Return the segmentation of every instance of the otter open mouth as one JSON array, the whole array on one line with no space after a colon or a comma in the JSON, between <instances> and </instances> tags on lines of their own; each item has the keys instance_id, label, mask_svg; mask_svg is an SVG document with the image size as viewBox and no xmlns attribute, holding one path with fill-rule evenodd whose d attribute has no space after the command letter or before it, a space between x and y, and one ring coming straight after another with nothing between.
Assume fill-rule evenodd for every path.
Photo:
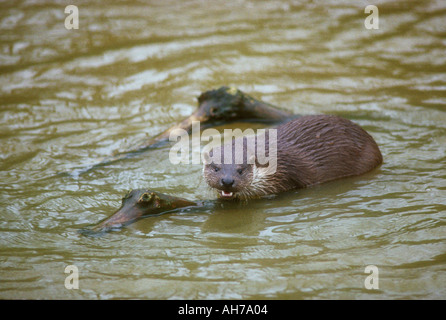
<instances>
[{"instance_id":1,"label":"otter open mouth","mask_svg":"<svg viewBox=\"0 0 446 320\"><path fill-rule=\"evenodd\" d=\"M220 192L222 198L228 198L228 199L233 197L234 193L233 192L229 192L227 191L221 190L221 194Z\"/></svg>"}]
</instances>

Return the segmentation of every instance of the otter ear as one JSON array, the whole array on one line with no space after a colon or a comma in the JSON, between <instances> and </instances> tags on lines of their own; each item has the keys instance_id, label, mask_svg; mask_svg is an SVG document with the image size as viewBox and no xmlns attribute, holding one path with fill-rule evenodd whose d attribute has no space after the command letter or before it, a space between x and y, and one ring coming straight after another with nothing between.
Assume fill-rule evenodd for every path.
<instances>
[{"instance_id":1,"label":"otter ear","mask_svg":"<svg viewBox=\"0 0 446 320\"><path fill-rule=\"evenodd\" d=\"M204 164L207 165L211 164L212 160L210 157L209 152L203 152L203 157L202 159Z\"/></svg>"},{"instance_id":2,"label":"otter ear","mask_svg":"<svg viewBox=\"0 0 446 320\"><path fill-rule=\"evenodd\" d=\"M251 155L248 160L248 164L256 164L256 159L255 155Z\"/></svg>"}]
</instances>

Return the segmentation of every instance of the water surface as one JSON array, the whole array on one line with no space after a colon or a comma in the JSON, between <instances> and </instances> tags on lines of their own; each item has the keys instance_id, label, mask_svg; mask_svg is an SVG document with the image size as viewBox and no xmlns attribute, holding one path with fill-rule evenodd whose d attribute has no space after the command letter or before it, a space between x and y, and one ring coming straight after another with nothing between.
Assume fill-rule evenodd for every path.
<instances>
[{"instance_id":1,"label":"water surface","mask_svg":"<svg viewBox=\"0 0 446 320\"><path fill-rule=\"evenodd\" d=\"M366 1L218 1L107 1L107 5L76 0L79 11L79 30L67 30L64 25L66 1L43 1L1 2L0 9L0 203L2 215L0 226L0 297L34 299L97 299L120 298L175 299L446 299L446 263L446 5L443 1L375 1L379 11L379 30L369 30L364 27ZM234 86L259 99L300 114L338 114L361 124L377 141L385 158L382 167L366 175L294 192L246 206L178 213L144 219L122 230L97 238L82 237L77 231L110 215L119 206L121 197L131 188L148 188L177 196L200 200L213 198L201 177L201 165L172 165L168 159L169 147L147 151L127 159L80 174L62 175L92 164L116 152L125 151L183 119L196 109L196 98L201 92L224 85ZM79 269L79 290L65 289L65 269L70 264ZM365 268L371 264L379 268L379 289L367 289Z\"/></svg>"}]
</instances>

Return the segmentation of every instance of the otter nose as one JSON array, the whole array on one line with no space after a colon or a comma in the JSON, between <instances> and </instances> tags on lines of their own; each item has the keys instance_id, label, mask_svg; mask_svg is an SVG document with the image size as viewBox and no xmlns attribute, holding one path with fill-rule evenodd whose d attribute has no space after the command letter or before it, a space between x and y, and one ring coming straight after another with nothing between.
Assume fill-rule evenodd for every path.
<instances>
[{"instance_id":1,"label":"otter nose","mask_svg":"<svg viewBox=\"0 0 446 320\"><path fill-rule=\"evenodd\" d=\"M225 177L227 178L222 178L221 181L221 185L224 187L232 187L232 186L234 183L234 179L230 178Z\"/></svg>"}]
</instances>

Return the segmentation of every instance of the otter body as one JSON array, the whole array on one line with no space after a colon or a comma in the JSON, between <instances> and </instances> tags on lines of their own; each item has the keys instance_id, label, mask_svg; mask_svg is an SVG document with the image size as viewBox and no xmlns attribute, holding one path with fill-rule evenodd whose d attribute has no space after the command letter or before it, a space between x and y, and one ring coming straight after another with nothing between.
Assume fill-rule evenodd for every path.
<instances>
[{"instance_id":1,"label":"otter body","mask_svg":"<svg viewBox=\"0 0 446 320\"><path fill-rule=\"evenodd\" d=\"M219 197L225 199L237 199L246 200L286 191L297 188L302 188L345 177L358 175L368 172L382 163L382 155L374 139L362 128L349 120L337 116L327 115L311 115L298 118L277 127L276 164L273 171L267 166L259 163L256 158L245 155L241 163L233 161L229 163L214 161L206 161L203 170L204 177L209 186L217 190ZM224 146L212 149L210 155L217 150L221 151L222 161L224 156ZM247 153L247 139L245 136L244 141L243 151ZM270 153L268 140L265 147L266 154ZM235 149L236 138L230 148ZM253 138L257 148L257 136Z\"/></svg>"}]
</instances>

